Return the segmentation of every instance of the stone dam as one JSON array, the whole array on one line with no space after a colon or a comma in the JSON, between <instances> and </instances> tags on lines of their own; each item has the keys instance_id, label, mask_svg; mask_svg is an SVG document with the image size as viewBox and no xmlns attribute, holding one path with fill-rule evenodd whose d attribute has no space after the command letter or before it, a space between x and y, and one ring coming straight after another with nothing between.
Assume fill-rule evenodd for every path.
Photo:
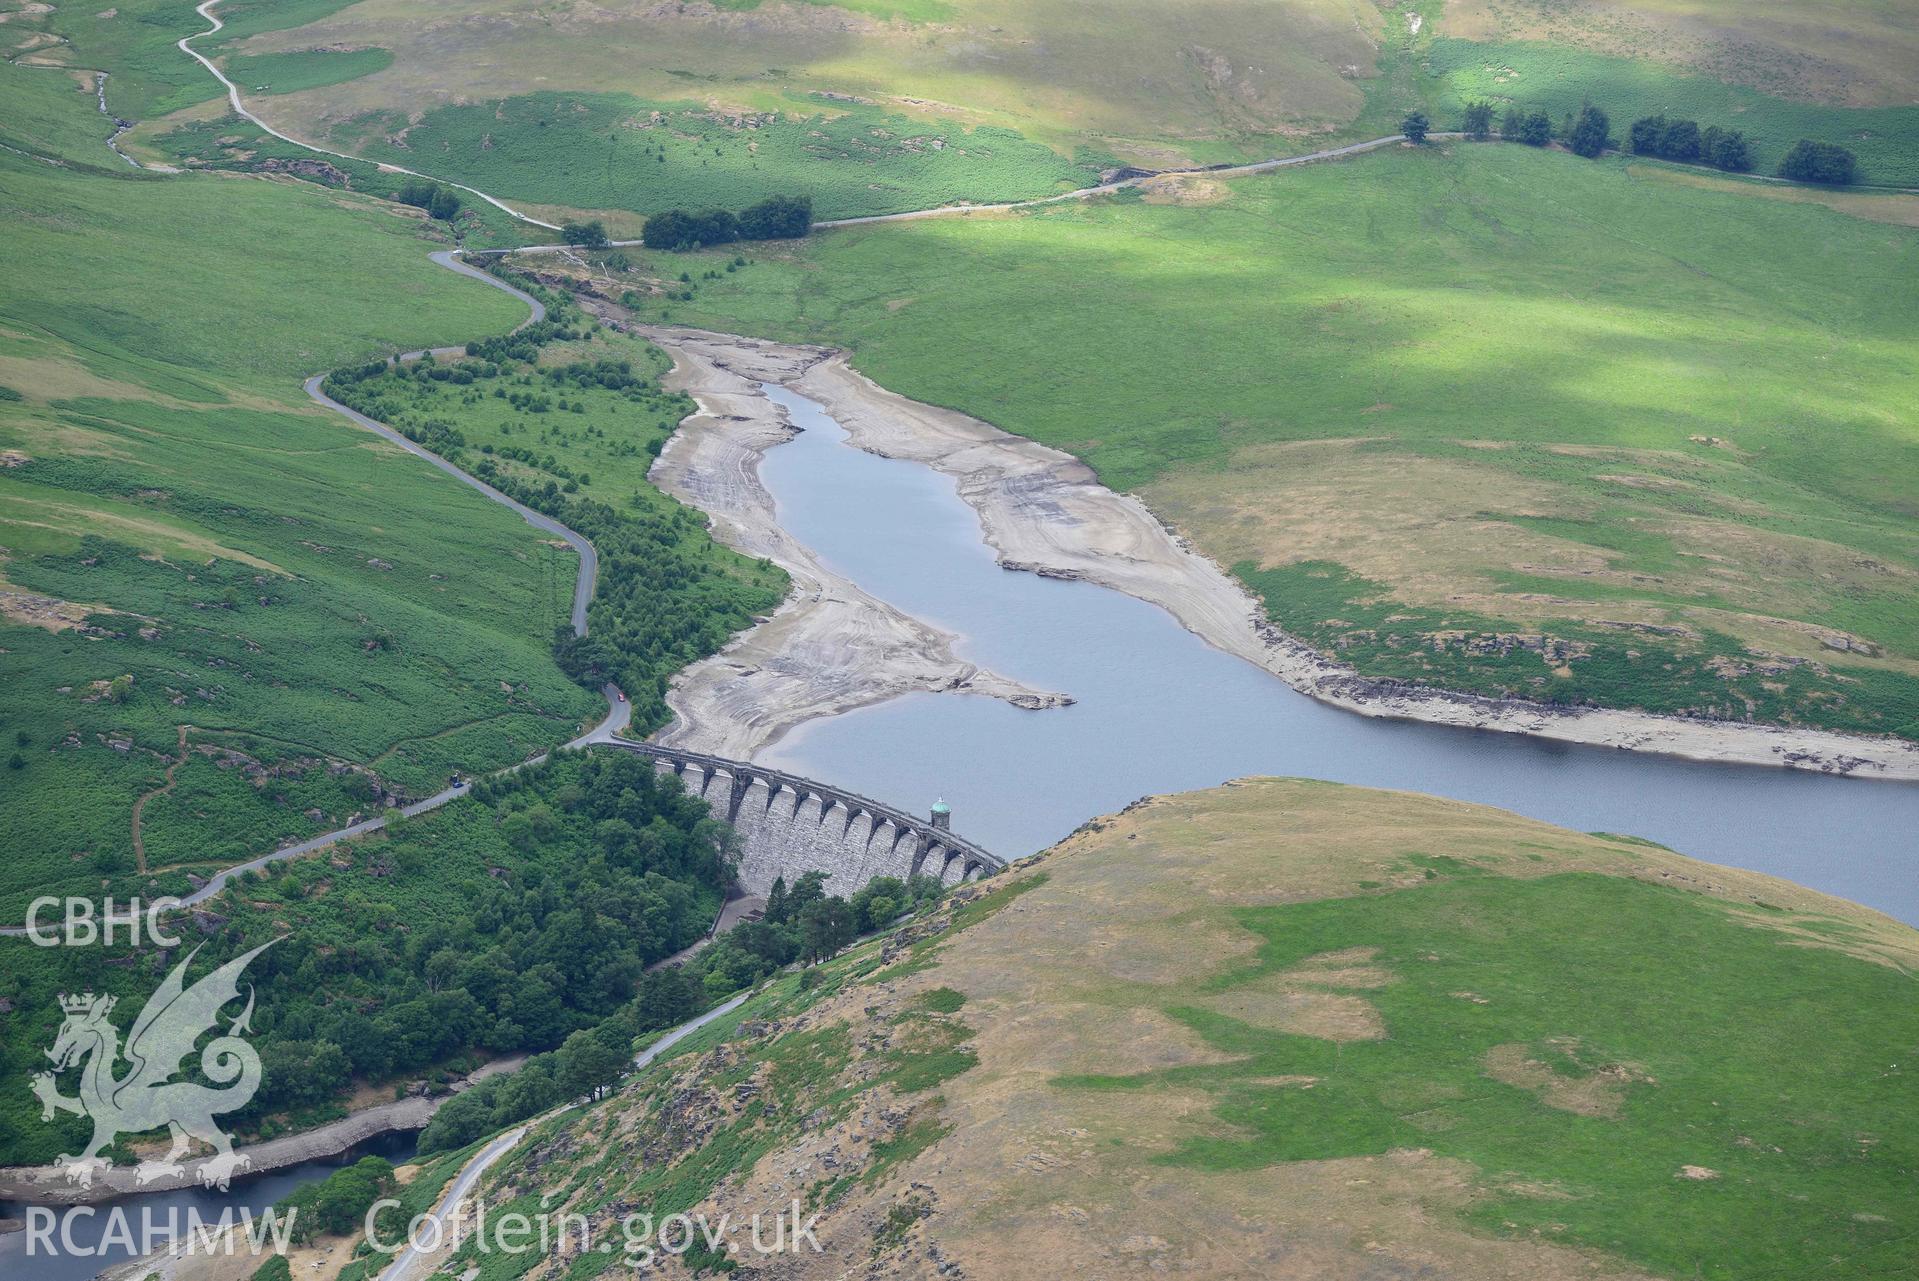
<instances>
[{"instance_id":1,"label":"stone dam","mask_svg":"<svg viewBox=\"0 0 1919 1281\"><path fill-rule=\"evenodd\" d=\"M658 745L617 742L605 745L651 757L660 771L677 775L689 793L706 799L714 816L731 822L740 838L739 886L750 895L766 895L777 877L790 883L809 870L827 872L827 891L849 896L875 876L930 875L949 885L991 874L1007 866L1004 860L950 832L943 807L925 819L833 786L753 764Z\"/></svg>"}]
</instances>

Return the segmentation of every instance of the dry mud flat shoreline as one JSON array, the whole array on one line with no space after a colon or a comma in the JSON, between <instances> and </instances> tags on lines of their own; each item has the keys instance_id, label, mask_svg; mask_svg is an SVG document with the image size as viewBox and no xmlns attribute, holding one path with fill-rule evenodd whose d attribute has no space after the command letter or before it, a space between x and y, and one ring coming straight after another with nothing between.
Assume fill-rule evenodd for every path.
<instances>
[{"instance_id":1,"label":"dry mud flat shoreline","mask_svg":"<svg viewBox=\"0 0 1919 1281\"><path fill-rule=\"evenodd\" d=\"M917 689L959 689L1005 697L1023 706L1051 706L1059 697L1025 689L952 658L950 639L824 572L774 521L772 500L757 480L757 458L794 432L757 384L781 384L821 404L848 432L851 444L881 456L917 461L955 478L1003 567L1100 584L1161 606L1214 647L1255 663L1316 700L1363 715L1472 728L1725 763L1782 766L1872 778L1919 781L1919 745L1829 732L1500 700L1371 680L1323 657L1267 622L1260 604L1235 580L1160 523L1139 500L1107 490L1080 460L962 414L907 400L854 371L840 352L678 328L633 326L677 362L671 385L694 394L703 411L683 424L652 472L657 484L712 515L721 539L750 555L770 557L793 571L798 588L771 622L685 673L669 702L679 719L662 740L747 757L798 723Z\"/></svg>"},{"instance_id":2,"label":"dry mud flat shoreline","mask_svg":"<svg viewBox=\"0 0 1919 1281\"><path fill-rule=\"evenodd\" d=\"M834 573L778 525L772 498L758 479L758 462L765 451L797 433L782 410L759 391L761 382L792 385L823 353L706 335L647 331L676 361L667 385L694 396L700 411L682 422L649 474L658 486L710 515L718 538L740 552L777 562L793 578L794 589L770 619L680 675L667 699L676 718L658 742L744 760L799 723L916 691L948 691L992 696L1029 709L1069 704L1065 695L1032 689L954 656L952 635L905 614Z\"/></svg>"}]
</instances>

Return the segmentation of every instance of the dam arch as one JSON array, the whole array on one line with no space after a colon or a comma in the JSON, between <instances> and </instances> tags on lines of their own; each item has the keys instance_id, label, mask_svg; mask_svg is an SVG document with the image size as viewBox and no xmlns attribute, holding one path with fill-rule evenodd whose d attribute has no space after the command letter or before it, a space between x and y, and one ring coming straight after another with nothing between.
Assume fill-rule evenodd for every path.
<instances>
[{"instance_id":1,"label":"dam arch","mask_svg":"<svg viewBox=\"0 0 1919 1281\"><path fill-rule=\"evenodd\" d=\"M714 814L732 824L740 838L739 886L748 894L764 896L781 876L790 883L808 871L825 871L827 892L849 896L875 876L932 875L949 886L993 874L1007 867L1006 861L952 832L943 802L925 819L835 786L747 762L653 744L614 741L601 745L651 758L659 772L679 776L688 793L706 799Z\"/></svg>"}]
</instances>

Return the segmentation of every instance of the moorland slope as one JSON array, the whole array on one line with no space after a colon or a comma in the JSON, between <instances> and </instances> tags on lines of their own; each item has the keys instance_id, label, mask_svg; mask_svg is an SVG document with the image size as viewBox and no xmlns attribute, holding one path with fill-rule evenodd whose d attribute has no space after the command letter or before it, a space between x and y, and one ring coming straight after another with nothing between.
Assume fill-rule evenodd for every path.
<instances>
[{"instance_id":1,"label":"moorland slope","mask_svg":"<svg viewBox=\"0 0 1919 1281\"><path fill-rule=\"evenodd\" d=\"M1029 1276L1038 1257L1085 1276L1135 1276L1152 1269L1224 1277L1702 1277L1902 1275L1915 1207L1908 1189L1919 1157L1901 1068L1915 1031L1911 976L1919 935L1872 913L1769 878L1700 864L1642 842L1578 834L1457 802L1293 780L1256 780L1134 805L996 881L962 890L943 915L764 992L606 1103L549 1120L487 1175L488 1214L565 1207L604 1229L630 1209L745 1219L801 1198L825 1250L770 1260L781 1276ZM487 1278L601 1274L594 1255L473 1253L457 1256Z\"/></svg>"}]
</instances>

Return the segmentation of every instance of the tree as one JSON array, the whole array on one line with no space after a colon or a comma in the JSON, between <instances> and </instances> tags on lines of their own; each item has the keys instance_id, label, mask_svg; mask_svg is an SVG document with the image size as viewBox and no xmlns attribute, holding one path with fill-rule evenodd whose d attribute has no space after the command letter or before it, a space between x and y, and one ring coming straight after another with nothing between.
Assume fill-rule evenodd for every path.
<instances>
[{"instance_id":1,"label":"tree","mask_svg":"<svg viewBox=\"0 0 1919 1281\"><path fill-rule=\"evenodd\" d=\"M452 191L445 188L436 188L426 207L428 213L432 218L444 221L450 221L456 217L461 210L462 202Z\"/></svg>"},{"instance_id":2,"label":"tree","mask_svg":"<svg viewBox=\"0 0 1919 1281\"><path fill-rule=\"evenodd\" d=\"M856 935L852 911L844 899L826 898L808 904L799 915L802 951L809 963L814 964L829 958L852 941Z\"/></svg>"},{"instance_id":3,"label":"tree","mask_svg":"<svg viewBox=\"0 0 1919 1281\"><path fill-rule=\"evenodd\" d=\"M583 222L564 222L561 228L562 239L567 244L593 249L605 248L609 242L607 234L601 221L594 220Z\"/></svg>"},{"instance_id":4,"label":"tree","mask_svg":"<svg viewBox=\"0 0 1919 1281\"><path fill-rule=\"evenodd\" d=\"M669 209L648 218L641 233L644 247L655 250L682 251L694 247L698 242L694 219L683 210Z\"/></svg>"},{"instance_id":5,"label":"tree","mask_svg":"<svg viewBox=\"0 0 1919 1281\"><path fill-rule=\"evenodd\" d=\"M1493 114L1493 104L1483 100L1477 100L1466 105L1463 118L1463 130L1472 140L1482 141L1488 138L1492 130Z\"/></svg>"},{"instance_id":6,"label":"tree","mask_svg":"<svg viewBox=\"0 0 1919 1281\"><path fill-rule=\"evenodd\" d=\"M695 238L702 247L733 242L739 239L739 222L733 213L720 209L710 209L693 217L693 229Z\"/></svg>"},{"instance_id":7,"label":"tree","mask_svg":"<svg viewBox=\"0 0 1919 1281\"><path fill-rule=\"evenodd\" d=\"M739 218L739 236L743 239L780 239L805 237L810 230L812 219L812 203L809 197L772 196L743 210Z\"/></svg>"},{"instance_id":8,"label":"tree","mask_svg":"<svg viewBox=\"0 0 1919 1281\"><path fill-rule=\"evenodd\" d=\"M1417 144L1424 144L1430 125L1429 119L1423 111L1415 109L1404 116L1400 126L1402 133L1408 141Z\"/></svg>"},{"instance_id":9,"label":"tree","mask_svg":"<svg viewBox=\"0 0 1919 1281\"><path fill-rule=\"evenodd\" d=\"M1569 134L1568 146L1575 154L1585 158L1596 158L1604 152L1609 142L1609 121L1605 112L1590 104L1585 104L1580 111Z\"/></svg>"},{"instance_id":10,"label":"tree","mask_svg":"<svg viewBox=\"0 0 1919 1281\"><path fill-rule=\"evenodd\" d=\"M1517 106L1510 106L1505 112L1500 125L1500 136L1504 141L1522 141L1524 132L1526 117Z\"/></svg>"},{"instance_id":11,"label":"tree","mask_svg":"<svg viewBox=\"0 0 1919 1281\"><path fill-rule=\"evenodd\" d=\"M763 919L770 923L784 923L789 917L789 898L784 876L780 874L775 880L770 890L763 913Z\"/></svg>"},{"instance_id":12,"label":"tree","mask_svg":"<svg viewBox=\"0 0 1919 1281\"><path fill-rule=\"evenodd\" d=\"M1666 159L1683 162L1697 161L1700 157L1700 131L1696 122L1689 120L1674 120L1667 125L1662 135L1658 154Z\"/></svg>"},{"instance_id":13,"label":"tree","mask_svg":"<svg viewBox=\"0 0 1919 1281\"><path fill-rule=\"evenodd\" d=\"M1663 114L1640 118L1632 123L1629 134L1629 147L1634 154L1656 156L1660 154L1660 147L1667 125L1667 120Z\"/></svg>"},{"instance_id":14,"label":"tree","mask_svg":"<svg viewBox=\"0 0 1919 1281\"><path fill-rule=\"evenodd\" d=\"M1702 154L1706 162L1720 169L1732 172L1747 172L1753 167L1749 144L1742 132L1735 130L1720 130L1715 127L1706 130L1702 136Z\"/></svg>"},{"instance_id":15,"label":"tree","mask_svg":"<svg viewBox=\"0 0 1919 1281\"><path fill-rule=\"evenodd\" d=\"M1779 165L1778 176L1795 181L1839 185L1851 184L1856 178L1856 159L1850 150L1834 144L1801 139L1793 147Z\"/></svg>"},{"instance_id":16,"label":"tree","mask_svg":"<svg viewBox=\"0 0 1919 1281\"><path fill-rule=\"evenodd\" d=\"M1543 147L1552 141L1552 126L1550 118L1545 112L1536 110L1527 114L1520 127L1519 140L1527 145L1538 147Z\"/></svg>"},{"instance_id":17,"label":"tree","mask_svg":"<svg viewBox=\"0 0 1919 1281\"><path fill-rule=\"evenodd\" d=\"M598 1098L601 1090L617 1081L626 1064L625 1056L585 1030L570 1035L558 1052L559 1068L558 1077L565 1096Z\"/></svg>"}]
</instances>

